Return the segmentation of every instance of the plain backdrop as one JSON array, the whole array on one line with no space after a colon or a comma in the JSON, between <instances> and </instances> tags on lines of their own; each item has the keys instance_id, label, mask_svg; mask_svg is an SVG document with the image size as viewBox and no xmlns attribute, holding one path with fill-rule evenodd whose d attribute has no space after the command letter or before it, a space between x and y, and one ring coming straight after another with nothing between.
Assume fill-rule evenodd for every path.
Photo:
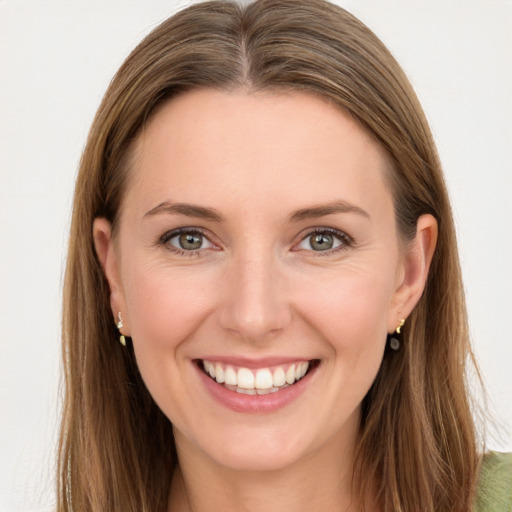
<instances>
[{"instance_id":1,"label":"plain backdrop","mask_svg":"<svg viewBox=\"0 0 512 512\"><path fill-rule=\"evenodd\" d=\"M62 281L73 184L81 152L92 117L113 74L137 42L157 24L189 1L112 1L0 0L0 443L0 512L49 511L54 502L53 487L54 460L59 410L60 341L59 332ZM443 164L455 212L474 345L498 420L503 426L501 438L488 440L491 448L511 451L512 387L512 0L339 0L340 4L364 20L385 42L403 66L414 85L433 128Z\"/></svg>"}]
</instances>

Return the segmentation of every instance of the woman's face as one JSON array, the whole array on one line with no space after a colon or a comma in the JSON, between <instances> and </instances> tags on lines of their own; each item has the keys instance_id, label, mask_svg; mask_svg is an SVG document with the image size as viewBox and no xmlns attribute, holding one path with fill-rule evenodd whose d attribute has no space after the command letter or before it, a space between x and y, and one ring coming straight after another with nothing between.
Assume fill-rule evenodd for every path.
<instances>
[{"instance_id":1,"label":"woman's face","mask_svg":"<svg viewBox=\"0 0 512 512\"><path fill-rule=\"evenodd\" d=\"M106 220L95 221L96 246L111 286L113 313L122 312L125 334L131 336L140 372L152 396L174 425L178 450L228 467L242 469L277 469L311 456L352 449L358 426L361 402L371 385L381 364L387 336L409 312L418 296L411 287L419 268L406 253L397 235L392 196L386 181L386 161L380 148L344 113L315 96L302 93L255 93L202 90L187 93L167 103L150 121L136 142L127 193L122 204L119 231L112 241Z\"/></svg>"}]
</instances>

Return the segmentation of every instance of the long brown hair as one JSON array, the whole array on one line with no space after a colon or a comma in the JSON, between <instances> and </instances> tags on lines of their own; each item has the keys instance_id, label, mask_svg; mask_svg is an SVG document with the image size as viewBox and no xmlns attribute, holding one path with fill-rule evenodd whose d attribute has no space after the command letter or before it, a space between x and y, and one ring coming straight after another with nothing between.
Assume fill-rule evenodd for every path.
<instances>
[{"instance_id":1,"label":"long brown hair","mask_svg":"<svg viewBox=\"0 0 512 512\"><path fill-rule=\"evenodd\" d=\"M232 2L216 1L192 5L161 24L131 53L113 80L95 117L82 158L76 186L64 292L63 351L66 390L59 453L58 511L131 512L156 512L165 510L171 478L176 461L171 424L155 404L140 378L132 350L120 346L109 303L109 289L95 254L91 227L95 217L106 217L115 227L128 173L129 150L144 123L159 105L180 93L195 88L294 89L319 95L342 109L381 145L388 155L397 222L404 241L414 237L418 216L430 212L439 223L439 237L424 294L407 321L401 351L385 354L378 376L363 403L361 430L354 467L354 489L363 497L370 482L378 482L378 500L384 511L465 511L471 509L478 464L477 444L465 380L465 364L472 359L453 220L439 160L425 116L403 71L377 37L362 23L342 9L321 0L259 0L244 7Z\"/></svg>"}]
</instances>

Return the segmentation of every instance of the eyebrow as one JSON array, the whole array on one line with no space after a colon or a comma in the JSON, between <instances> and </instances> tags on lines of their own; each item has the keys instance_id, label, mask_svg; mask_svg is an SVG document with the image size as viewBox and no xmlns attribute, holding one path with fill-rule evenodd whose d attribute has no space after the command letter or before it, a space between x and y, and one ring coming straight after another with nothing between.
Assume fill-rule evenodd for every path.
<instances>
[{"instance_id":1,"label":"eyebrow","mask_svg":"<svg viewBox=\"0 0 512 512\"><path fill-rule=\"evenodd\" d=\"M333 202L323 205L314 206L298 210L290 216L290 222L296 222L308 219L322 217L328 215L340 213L356 213L370 220L370 215L364 210L343 200Z\"/></svg>"},{"instance_id":2,"label":"eyebrow","mask_svg":"<svg viewBox=\"0 0 512 512\"><path fill-rule=\"evenodd\" d=\"M164 202L150 210L144 214L144 218L153 216L164 213L169 214L180 214L189 217L193 217L218 222L222 222L223 218L221 214L212 208L203 207L185 203L176 203Z\"/></svg>"},{"instance_id":3,"label":"eyebrow","mask_svg":"<svg viewBox=\"0 0 512 512\"><path fill-rule=\"evenodd\" d=\"M172 203L166 201L153 208L144 214L144 218L154 216L160 214L176 214L218 222L223 222L224 219L218 211L212 208L204 207L186 203ZM300 209L293 213L289 218L289 222L297 222L308 219L321 217L339 213L355 213L370 219L370 215L364 210L343 200L339 200L331 203Z\"/></svg>"}]
</instances>

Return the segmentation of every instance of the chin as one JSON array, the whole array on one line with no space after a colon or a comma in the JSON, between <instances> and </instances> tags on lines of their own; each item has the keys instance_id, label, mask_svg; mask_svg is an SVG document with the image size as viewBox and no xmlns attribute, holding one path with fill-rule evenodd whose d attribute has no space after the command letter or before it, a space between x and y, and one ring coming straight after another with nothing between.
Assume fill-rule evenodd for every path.
<instances>
[{"instance_id":1,"label":"chin","mask_svg":"<svg viewBox=\"0 0 512 512\"><path fill-rule=\"evenodd\" d=\"M270 472L284 469L295 464L308 454L315 449L315 437L308 431L298 431L289 425L276 422L272 425L266 424L262 421L259 425L241 423L222 428L217 425L198 425L201 431L189 431L184 433L175 426L175 439L179 457L183 455L187 457L194 453L193 457L199 459L208 459L216 466L229 470L252 472Z\"/></svg>"},{"instance_id":2,"label":"chin","mask_svg":"<svg viewBox=\"0 0 512 512\"><path fill-rule=\"evenodd\" d=\"M294 464L304 456L305 450L293 446L285 440L274 439L269 443L265 440L256 440L243 443L233 443L218 454L212 454L215 458L217 463L232 470L251 472L270 472L282 470Z\"/></svg>"}]
</instances>

